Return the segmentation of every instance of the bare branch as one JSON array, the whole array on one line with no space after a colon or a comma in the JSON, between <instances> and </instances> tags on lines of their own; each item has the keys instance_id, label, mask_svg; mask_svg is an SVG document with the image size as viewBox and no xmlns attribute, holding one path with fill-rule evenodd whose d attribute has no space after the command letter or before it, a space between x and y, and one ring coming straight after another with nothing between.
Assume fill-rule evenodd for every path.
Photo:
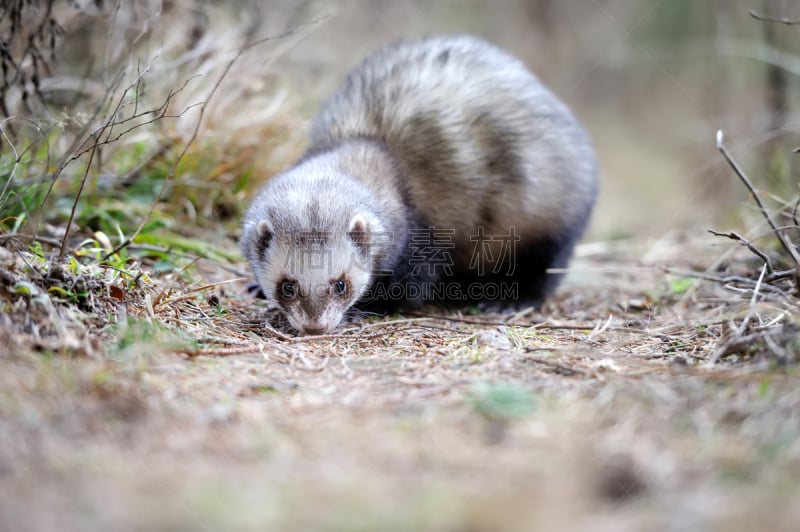
<instances>
[{"instance_id":1,"label":"bare branch","mask_svg":"<svg viewBox=\"0 0 800 532\"><path fill-rule=\"evenodd\" d=\"M791 19L787 17L775 17L767 16L760 14L754 10L750 10L749 13L751 17L757 20L765 22L776 23L780 23L786 25L800 25L800 19Z\"/></svg>"},{"instance_id":2,"label":"bare branch","mask_svg":"<svg viewBox=\"0 0 800 532\"><path fill-rule=\"evenodd\" d=\"M18 151L12 139L14 133L11 129L10 124L13 120L32 126L46 147L46 158L44 162L44 168L49 168L50 164L50 143L46 132L36 121L26 118L10 117L3 119L0 123L0 146L3 145L2 139L8 144L14 156L13 166L7 174L7 178L0 195L0 204L5 201L9 192L17 181L16 174L19 164L25 156L39 141L34 140L29 142L21 151ZM26 179L25 183L26 185L30 182Z\"/></svg>"},{"instance_id":3,"label":"bare branch","mask_svg":"<svg viewBox=\"0 0 800 532\"><path fill-rule=\"evenodd\" d=\"M169 173L165 178L161 187L144 218L132 235L108 253L102 260L106 260L132 243L139 235L151 217L158 203L169 183L173 181L177 168L198 136L207 107L232 68L247 51L266 42L279 40L297 33L301 30L315 26L330 18L326 15L285 32L276 36L270 36L259 39L242 47L237 53L226 65L210 91L206 100L200 104L199 116L192 134L173 164Z\"/></svg>"},{"instance_id":4,"label":"bare branch","mask_svg":"<svg viewBox=\"0 0 800 532\"><path fill-rule=\"evenodd\" d=\"M747 335L736 335L722 342L712 355L709 361L709 366L716 364L721 358L735 354L744 354L762 351L766 351L776 356L780 362L785 354L783 349L779 349L779 345L791 345L797 341L797 331L791 327L781 326L760 331Z\"/></svg>"},{"instance_id":5,"label":"bare branch","mask_svg":"<svg viewBox=\"0 0 800 532\"><path fill-rule=\"evenodd\" d=\"M55 0L43 0L36 2L18 0L13 2L4 2L0 11L0 20L3 24L0 33L0 96L0 111L4 117L9 118L15 110L9 108L7 97L10 89L16 87L20 94L20 103L26 111L31 112L29 100L33 97L44 103L41 87L42 74L49 75L50 71L49 62L55 58L57 40L63 33L63 29L55 20L52 13ZM12 138L16 133L8 125ZM45 55L49 52L50 59Z\"/></svg>"},{"instance_id":6,"label":"bare branch","mask_svg":"<svg viewBox=\"0 0 800 532\"><path fill-rule=\"evenodd\" d=\"M700 279L725 285L729 287L736 285L747 287L747 290L752 290L756 288L758 282L750 278L737 275L714 275L709 273L666 267L662 270L667 273ZM791 304L796 302L791 298L792 292L770 284L766 284L759 287L762 292L769 293L780 297L781 300ZM786 279L795 279L796 273L795 269L789 272L779 272L773 275L776 277L766 277L766 281L772 281Z\"/></svg>"},{"instance_id":7,"label":"bare branch","mask_svg":"<svg viewBox=\"0 0 800 532\"><path fill-rule=\"evenodd\" d=\"M85 143L87 137L83 136L90 130L90 126L101 113L107 102L114 93L124 76L125 68L121 68L116 75L114 80L109 86L103 96L95 107L90 117L81 128L69 147L61 158L55 169L50 175L50 185L40 205L41 208L46 204L58 178L69 163L73 160L72 156L79 147Z\"/></svg>"},{"instance_id":8,"label":"bare branch","mask_svg":"<svg viewBox=\"0 0 800 532\"><path fill-rule=\"evenodd\" d=\"M92 165L98 144L95 144L90 152L88 161L82 176L79 188L75 196L70 214L61 243L59 254L59 259L63 258L66 250L66 246L77 208L80 199L86 183L89 171Z\"/></svg>"},{"instance_id":9,"label":"bare branch","mask_svg":"<svg viewBox=\"0 0 800 532\"><path fill-rule=\"evenodd\" d=\"M752 252L762 259L770 273L774 271L771 261L767 255L756 247L749 241L740 235L733 231L726 233L718 232L712 229L708 229L708 232L714 235L728 238L739 242L746 247Z\"/></svg>"},{"instance_id":10,"label":"bare branch","mask_svg":"<svg viewBox=\"0 0 800 532\"><path fill-rule=\"evenodd\" d=\"M785 270L783 271L778 271L774 272L766 277L766 282L771 283L779 280L792 279L796 276L796 270Z\"/></svg>"},{"instance_id":11,"label":"bare branch","mask_svg":"<svg viewBox=\"0 0 800 532\"><path fill-rule=\"evenodd\" d=\"M749 178L732 157L727 150L723 142L723 134L722 130L718 130L717 135L717 147L737 175L747 188L753 197L765 218L779 240L782 246L790 256L796 265L800 270L800 256L794 246L783 234L778 228L769 212L764 205L762 200Z\"/></svg>"}]
</instances>

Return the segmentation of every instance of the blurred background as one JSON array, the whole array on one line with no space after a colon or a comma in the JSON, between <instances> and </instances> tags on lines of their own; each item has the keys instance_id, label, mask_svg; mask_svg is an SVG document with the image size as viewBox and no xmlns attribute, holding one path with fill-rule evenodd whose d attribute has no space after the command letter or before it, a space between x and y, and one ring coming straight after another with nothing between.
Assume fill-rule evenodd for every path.
<instances>
[{"instance_id":1,"label":"blurred background","mask_svg":"<svg viewBox=\"0 0 800 532\"><path fill-rule=\"evenodd\" d=\"M465 32L481 35L523 59L539 77L573 108L591 132L601 163L602 192L589 237L602 239L663 232L675 228L695 227L737 210L746 194L715 148L715 131L724 129L729 147L758 181L778 180L784 183L794 176L788 196L795 196L798 158L784 148L797 146L799 126L796 97L800 70L800 27L758 22L749 15L750 9L765 15L800 18L800 3L788 1L690 0L595 0L584 2L529 0L424 2L406 1L341 2L332 18L287 54L281 65L288 69L293 89L309 97L312 106L339 81L344 71L373 49L395 38L436 33Z\"/></svg>"},{"instance_id":2,"label":"blurred background","mask_svg":"<svg viewBox=\"0 0 800 532\"><path fill-rule=\"evenodd\" d=\"M551 0L342 1L242 0L219 2L208 0L173 0L112 3L107 1L56 2L49 8L62 29L48 70L27 79L29 97L4 74L4 114L15 117L20 138L32 129L19 119L32 117L39 124L56 124L62 134L93 121L99 97L110 92L118 74L123 80L115 86L137 94L137 103L160 102L180 87L167 106L177 117L149 123L118 140L120 147L145 159L161 138L189 139L202 118L194 145L218 164L229 163L221 172L216 165L183 163L176 177L187 187L214 188L202 182L209 174L223 178L219 186L236 190L234 205L301 154L309 124L321 101L363 56L394 39L439 33L470 33L484 37L519 57L571 107L591 132L601 163L602 193L587 239L609 239L662 234L674 229L703 230L715 223L736 223L747 195L715 147L716 130L723 129L728 148L758 184L788 202L797 194L798 156L790 151L800 144L797 89L800 72L800 26L755 20L750 11L765 17L800 19L800 3L787 0L594 0L576 3ZM111 180L123 170L97 169L96 181ZM277 37L249 48L230 64L244 46L267 36ZM31 20L41 19L49 2L43 1ZM72 139L67 135L60 139L61 152L67 152ZM36 91L47 106L35 102ZM60 145L51 137L51 151ZM247 172L246 185L237 176Z\"/></svg>"}]
</instances>

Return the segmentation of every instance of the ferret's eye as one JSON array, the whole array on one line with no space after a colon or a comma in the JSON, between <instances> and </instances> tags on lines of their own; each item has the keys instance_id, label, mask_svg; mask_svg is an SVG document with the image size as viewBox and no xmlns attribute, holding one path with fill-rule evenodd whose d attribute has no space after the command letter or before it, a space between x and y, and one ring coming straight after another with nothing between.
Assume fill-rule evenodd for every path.
<instances>
[{"instance_id":1,"label":"ferret's eye","mask_svg":"<svg viewBox=\"0 0 800 532\"><path fill-rule=\"evenodd\" d=\"M343 296L347 294L348 288L348 283L342 279L332 282L334 294L338 296Z\"/></svg>"},{"instance_id":2,"label":"ferret's eye","mask_svg":"<svg viewBox=\"0 0 800 532\"><path fill-rule=\"evenodd\" d=\"M297 296L297 285L296 281L290 281L286 280L280 282L278 288L278 294L281 299L286 300L294 300Z\"/></svg>"}]
</instances>

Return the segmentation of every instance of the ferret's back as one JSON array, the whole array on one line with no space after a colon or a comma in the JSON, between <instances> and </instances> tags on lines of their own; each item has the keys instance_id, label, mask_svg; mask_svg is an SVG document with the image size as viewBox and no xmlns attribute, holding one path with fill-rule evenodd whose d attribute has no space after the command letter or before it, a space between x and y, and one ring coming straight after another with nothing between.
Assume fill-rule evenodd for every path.
<instances>
[{"instance_id":1,"label":"ferret's back","mask_svg":"<svg viewBox=\"0 0 800 532\"><path fill-rule=\"evenodd\" d=\"M312 149L321 149L355 137L375 138L385 142L406 170L407 187L414 205L432 225L451 227L465 235L481 224L505 232L510 225L532 232L551 232L553 228L584 221L596 193L594 155L587 136L567 107L537 80L518 59L483 41L466 35L397 42L371 55L356 67L323 107L311 130Z\"/></svg>"}]
</instances>

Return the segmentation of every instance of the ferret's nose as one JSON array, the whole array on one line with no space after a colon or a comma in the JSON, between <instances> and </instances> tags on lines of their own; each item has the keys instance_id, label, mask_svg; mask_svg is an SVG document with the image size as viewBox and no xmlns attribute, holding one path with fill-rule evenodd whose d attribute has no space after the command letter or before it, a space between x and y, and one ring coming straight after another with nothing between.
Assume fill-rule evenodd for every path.
<instances>
[{"instance_id":1,"label":"ferret's nose","mask_svg":"<svg viewBox=\"0 0 800 532\"><path fill-rule=\"evenodd\" d=\"M308 335L320 335L325 333L326 329L323 327L315 327L305 326L303 332Z\"/></svg>"}]
</instances>

